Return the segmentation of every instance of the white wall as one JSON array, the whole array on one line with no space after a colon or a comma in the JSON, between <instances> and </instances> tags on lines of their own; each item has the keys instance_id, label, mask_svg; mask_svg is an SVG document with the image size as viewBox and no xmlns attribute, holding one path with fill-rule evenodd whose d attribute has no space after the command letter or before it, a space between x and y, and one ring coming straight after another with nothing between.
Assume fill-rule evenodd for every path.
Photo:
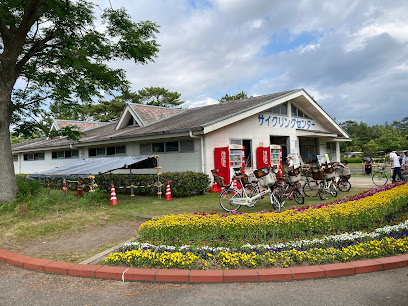
<instances>
[{"instance_id":1,"label":"white wall","mask_svg":"<svg viewBox=\"0 0 408 306\"><path fill-rule=\"evenodd\" d=\"M202 172L201 159L201 143L199 138L189 138L194 140L194 152L182 153L177 152L161 153L153 153L150 155L159 154L159 165L162 166L161 172L191 171ZM14 162L15 173L29 174L48 170L75 162L81 159L88 158L88 147L84 148L79 148L79 154L80 158L56 159L52 159L52 151L46 151L44 160L23 161L24 153L19 153L19 161ZM136 142L130 142L125 144L126 145L126 156L140 156L140 145ZM156 169L136 169L135 173L157 173ZM151 142L162 142L169 141L169 139L158 139ZM93 146L94 147L110 146L106 143L105 145ZM178 138L174 138L170 140L181 140ZM122 143L113 145L125 145ZM128 173L127 169L124 173ZM37 151L31 153L37 153Z\"/></svg>"},{"instance_id":2,"label":"white wall","mask_svg":"<svg viewBox=\"0 0 408 306\"><path fill-rule=\"evenodd\" d=\"M19 156L19 161L14 163L15 174L28 174L40 172L48 170L68 164L79 160L79 158L59 159L52 159L52 155L51 151L45 152L44 160L23 161L24 155L23 153L18 154ZM38 150L34 152L39 152Z\"/></svg>"},{"instance_id":3,"label":"white wall","mask_svg":"<svg viewBox=\"0 0 408 306\"><path fill-rule=\"evenodd\" d=\"M289 154L291 151L291 140L300 141L295 130L300 127L296 123L293 127L291 116L285 116L268 113L262 113L237 122L228 126L221 128L210 133L205 136L205 154L207 163L204 171L211 176L211 169L214 169L214 148L219 147L224 147L228 145L231 138L236 139L252 139L252 147L253 165L256 166L256 149L262 142L264 146L270 146L270 136L282 136L289 137L288 150ZM305 130L329 132L330 131L315 120L310 120L310 122L302 122L301 127ZM326 140L322 140L320 144L320 154L326 153ZM305 120L309 121L309 119L295 118L297 120ZM263 120L258 117L261 115L263 116ZM290 107L287 112L290 114Z\"/></svg>"}]
</instances>

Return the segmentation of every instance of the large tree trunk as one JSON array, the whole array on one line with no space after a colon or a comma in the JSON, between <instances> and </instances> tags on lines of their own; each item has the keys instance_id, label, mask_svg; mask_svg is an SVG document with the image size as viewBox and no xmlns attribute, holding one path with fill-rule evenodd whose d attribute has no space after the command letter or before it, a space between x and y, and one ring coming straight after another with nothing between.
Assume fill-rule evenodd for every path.
<instances>
[{"instance_id":1,"label":"large tree trunk","mask_svg":"<svg viewBox=\"0 0 408 306\"><path fill-rule=\"evenodd\" d=\"M17 190L11 147L9 126L10 124L12 112L11 93L11 88L0 81L0 202L9 202L16 198Z\"/></svg>"}]
</instances>

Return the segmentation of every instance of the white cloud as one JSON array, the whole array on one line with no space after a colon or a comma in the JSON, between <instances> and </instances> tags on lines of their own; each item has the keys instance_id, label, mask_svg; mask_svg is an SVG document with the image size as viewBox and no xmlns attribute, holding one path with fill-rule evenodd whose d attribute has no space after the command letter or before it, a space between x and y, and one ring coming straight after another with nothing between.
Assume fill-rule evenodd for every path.
<instances>
[{"instance_id":1,"label":"white cloud","mask_svg":"<svg viewBox=\"0 0 408 306\"><path fill-rule=\"evenodd\" d=\"M229 0L194 0L172 1L168 0L128 2L124 0L112 2L114 8L125 7L135 20L152 20L161 26L157 39L161 47L156 61L143 66L136 66L129 62L116 62L115 66L125 68L134 90L149 86L161 86L181 93L188 107L214 103L226 93L234 94L243 90L250 95L258 95L296 88L304 88L315 97L330 115L340 120L361 120L371 124L402 119L403 113L408 114L408 107L404 100L408 75L408 61L406 57L408 50L408 22L406 18L408 1L358 1L354 0L321 2L317 0L283 1L255 0L251 1ZM383 111L384 103L392 109L391 104L399 112ZM287 34L287 40L282 39L282 33ZM264 50L278 50L265 54ZM272 40L277 35L281 40Z\"/></svg>"}]
</instances>

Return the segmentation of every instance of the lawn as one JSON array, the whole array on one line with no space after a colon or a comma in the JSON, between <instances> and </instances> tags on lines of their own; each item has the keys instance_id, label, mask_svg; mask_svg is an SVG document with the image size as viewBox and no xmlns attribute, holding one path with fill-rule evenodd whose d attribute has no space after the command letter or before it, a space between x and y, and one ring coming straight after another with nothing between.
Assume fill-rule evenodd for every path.
<instances>
[{"instance_id":1,"label":"lawn","mask_svg":"<svg viewBox=\"0 0 408 306\"><path fill-rule=\"evenodd\" d=\"M219 203L219 194L206 194L194 197L184 198L177 198L170 201L160 200L154 196L139 196L131 197L128 195L123 194L118 194L118 205L115 209L147 216L156 216L169 214L190 213L198 212L200 213L205 212L207 213L214 212L218 214L224 214L226 213L221 207ZM337 198L329 197L326 201L321 201L317 196L312 198L305 197L305 205L316 205L329 203L341 197L348 196L361 192L361 189L352 189L348 192L338 192ZM267 211L273 209L268 196L261 200L253 207L241 206L238 212L248 213L252 212ZM295 206L300 206L295 201L291 200L285 202L285 209Z\"/></svg>"}]
</instances>

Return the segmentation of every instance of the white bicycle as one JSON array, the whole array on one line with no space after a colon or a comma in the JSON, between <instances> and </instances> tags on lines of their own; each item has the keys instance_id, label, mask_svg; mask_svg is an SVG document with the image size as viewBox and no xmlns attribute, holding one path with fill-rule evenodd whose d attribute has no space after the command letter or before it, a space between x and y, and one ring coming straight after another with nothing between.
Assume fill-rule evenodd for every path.
<instances>
[{"instance_id":1,"label":"white bicycle","mask_svg":"<svg viewBox=\"0 0 408 306\"><path fill-rule=\"evenodd\" d=\"M273 188L276 181L276 177L274 173L270 171L270 167L263 167L265 168L258 169L254 171L255 176L258 180L258 182L253 182L249 184L241 183L241 188L233 188L229 185L220 193L219 200L221 206L225 211L230 212L236 211L243 205L250 207L253 207L260 199L269 194L270 200L273 207L278 211L280 211L284 205L284 201L282 201ZM236 179L243 182L244 173L241 177L237 175ZM261 191L258 184L267 189ZM218 182L216 176L214 176L218 184Z\"/></svg>"}]
</instances>

